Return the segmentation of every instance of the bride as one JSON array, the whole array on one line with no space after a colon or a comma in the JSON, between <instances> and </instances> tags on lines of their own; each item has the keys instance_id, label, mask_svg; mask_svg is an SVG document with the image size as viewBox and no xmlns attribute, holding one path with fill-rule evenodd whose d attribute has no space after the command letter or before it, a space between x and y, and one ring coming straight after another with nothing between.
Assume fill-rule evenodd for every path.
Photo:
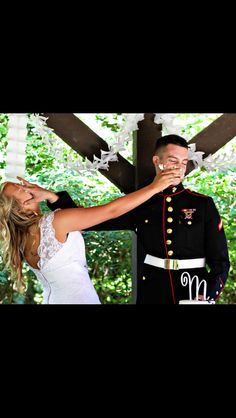
<instances>
[{"instance_id":1,"label":"bride","mask_svg":"<svg viewBox=\"0 0 236 418\"><path fill-rule=\"evenodd\" d=\"M31 202L32 196L29 191L25 191L21 184L9 182L3 183L0 189L0 238L4 261L6 268L11 270L13 278L18 281L23 281L22 266L24 260L43 286L43 304L100 304L99 298L88 273L84 241L80 231L124 214L132 210L172 184L174 177L180 177L179 168L160 172L151 184L137 191L117 199L107 204L93 207L68 209L59 210L45 214L40 213L39 203ZM49 200L55 198L54 193L48 192L45 198Z\"/></svg>"}]
</instances>

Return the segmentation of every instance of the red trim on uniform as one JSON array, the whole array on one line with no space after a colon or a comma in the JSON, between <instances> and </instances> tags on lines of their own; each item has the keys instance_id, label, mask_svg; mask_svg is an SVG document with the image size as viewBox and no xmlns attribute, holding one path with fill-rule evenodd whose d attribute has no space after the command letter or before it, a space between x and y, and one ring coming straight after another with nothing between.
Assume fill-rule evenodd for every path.
<instances>
[{"instance_id":1,"label":"red trim on uniform","mask_svg":"<svg viewBox=\"0 0 236 418\"><path fill-rule=\"evenodd\" d=\"M169 258L168 253L168 251L166 243L165 223L165 215L166 201L166 197L168 196L165 196L163 206L163 229L164 245L166 252L166 257ZM172 276L170 270L168 270L170 279L172 294L173 299L174 303L175 305L176 303L176 301L175 296L173 283Z\"/></svg>"},{"instance_id":2,"label":"red trim on uniform","mask_svg":"<svg viewBox=\"0 0 236 418\"><path fill-rule=\"evenodd\" d=\"M215 300L217 301L220 297L224 291L225 289L224 283L220 277L220 280L222 285L222 289L219 294Z\"/></svg>"},{"instance_id":3,"label":"red trim on uniform","mask_svg":"<svg viewBox=\"0 0 236 418\"><path fill-rule=\"evenodd\" d=\"M187 192L193 195L199 196L200 197L207 198L210 196L208 196L194 192L193 192L189 189L185 189Z\"/></svg>"},{"instance_id":4,"label":"red trim on uniform","mask_svg":"<svg viewBox=\"0 0 236 418\"><path fill-rule=\"evenodd\" d=\"M219 225L218 223L218 228L219 232L220 232L223 226L223 223L221 218Z\"/></svg>"},{"instance_id":5,"label":"red trim on uniform","mask_svg":"<svg viewBox=\"0 0 236 418\"><path fill-rule=\"evenodd\" d=\"M174 304L176 304L176 300L174 290L173 282L171 272L172 271L168 270L170 279L171 287L172 291L172 295Z\"/></svg>"},{"instance_id":6,"label":"red trim on uniform","mask_svg":"<svg viewBox=\"0 0 236 418\"><path fill-rule=\"evenodd\" d=\"M176 193L170 194L166 194L166 195L163 193L159 193L159 195L167 197L172 197L180 194L184 192L186 189L184 189Z\"/></svg>"}]
</instances>

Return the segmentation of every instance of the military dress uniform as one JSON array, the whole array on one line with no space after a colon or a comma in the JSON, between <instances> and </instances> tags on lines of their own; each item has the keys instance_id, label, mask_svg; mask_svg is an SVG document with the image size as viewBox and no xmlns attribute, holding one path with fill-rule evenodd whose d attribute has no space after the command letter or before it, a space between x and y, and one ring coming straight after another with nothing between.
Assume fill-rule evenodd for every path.
<instances>
[{"instance_id":1,"label":"military dress uniform","mask_svg":"<svg viewBox=\"0 0 236 418\"><path fill-rule=\"evenodd\" d=\"M200 284L203 279L207 281L207 298L217 300L224 289L230 267L227 244L222 221L212 198L186 189L181 185L165 189L162 193L157 194L139 207L120 217L103 223L88 230L132 230L136 232L139 244L138 249L138 265L137 304L178 304L180 300L189 299L189 287L186 279L193 280L192 293L192 298L196 297L196 288L194 284L197 275ZM58 201L53 204L48 203L49 208L53 210L60 208L77 207L67 192L60 192ZM203 293L200 287L199 294Z\"/></svg>"}]
</instances>

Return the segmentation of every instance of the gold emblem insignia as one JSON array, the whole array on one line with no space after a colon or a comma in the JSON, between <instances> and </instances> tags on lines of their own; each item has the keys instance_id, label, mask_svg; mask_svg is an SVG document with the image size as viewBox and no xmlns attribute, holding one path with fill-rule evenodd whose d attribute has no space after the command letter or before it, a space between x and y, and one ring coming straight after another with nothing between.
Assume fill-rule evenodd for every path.
<instances>
[{"instance_id":1,"label":"gold emblem insignia","mask_svg":"<svg viewBox=\"0 0 236 418\"><path fill-rule=\"evenodd\" d=\"M197 210L195 209L182 209L181 212L183 212L185 214L185 218L184 219L192 220L193 218L193 213Z\"/></svg>"}]
</instances>

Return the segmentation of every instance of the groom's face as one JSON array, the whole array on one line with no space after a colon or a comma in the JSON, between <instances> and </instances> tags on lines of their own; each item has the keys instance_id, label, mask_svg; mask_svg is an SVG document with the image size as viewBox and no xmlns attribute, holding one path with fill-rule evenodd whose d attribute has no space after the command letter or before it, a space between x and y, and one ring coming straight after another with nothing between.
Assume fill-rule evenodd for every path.
<instances>
[{"instance_id":1,"label":"groom's face","mask_svg":"<svg viewBox=\"0 0 236 418\"><path fill-rule=\"evenodd\" d=\"M175 168L179 168L181 177L179 180L178 178L173 181L173 185L175 186L181 183L185 176L187 167L188 159L188 149L174 144L169 144L166 146L161 148L158 152L153 158L153 162L157 173L158 174L160 170L165 169Z\"/></svg>"}]
</instances>

